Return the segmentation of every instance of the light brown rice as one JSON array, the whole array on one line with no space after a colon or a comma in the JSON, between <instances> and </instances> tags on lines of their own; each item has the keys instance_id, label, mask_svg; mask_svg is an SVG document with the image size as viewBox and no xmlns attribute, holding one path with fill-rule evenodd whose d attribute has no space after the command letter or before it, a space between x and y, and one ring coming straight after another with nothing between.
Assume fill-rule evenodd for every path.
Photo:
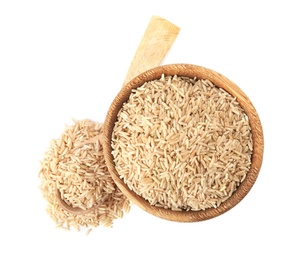
<instances>
[{"instance_id":1,"label":"light brown rice","mask_svg":"<svg viewBox=\"0 0 308 260\"><path fill-rule=\"evenodd\" d=\"M113 130L112 143L114 162L117 171L128 187L153 205L174 210L201 210L216 207L229 198L245 178L250 168L252 151L252 136L248 118L244 111L235 98L221 88L214 86L209 80L201 80L175 76L163 76L159 80L150 81L133 90L127 102L123 104Z\"/></svg>"},{"instance_id":2,"label":"light brown rice","mask_svg":"<svg viewBox=\"0 0 308 260\"><path fill-rule=\"evenodd\" d=\"M103 154L102 146L98 140L93 143L82 144L91 138L102 133L103 129L103 124L97 123L90 120L83 120L75 122L72 126L67 127L59 139L55 139L51 141L50 146L41 161L41 168L39 173L39 177L41 181L40 188L44 197L47 201L47 212L57 224L57 226L69 229L72 226L78 230L82 227L96 227L100 225L111 227L115 219L122 218L124 214L130 210L130 202L117 187L113 181L107 169ZM65 202L69 205L83 209L88 209L96 205L97 209L83 215L77 215L67 211L60 206L56 197L56 189L58 189Z\"/></svg>"}]
</instances>

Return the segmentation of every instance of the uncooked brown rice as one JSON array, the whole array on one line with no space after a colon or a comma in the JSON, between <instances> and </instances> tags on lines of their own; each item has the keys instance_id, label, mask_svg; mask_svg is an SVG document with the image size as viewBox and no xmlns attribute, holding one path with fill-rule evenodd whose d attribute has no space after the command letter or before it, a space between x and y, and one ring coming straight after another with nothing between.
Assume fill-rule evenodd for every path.
<instances>
[{"instance_id":1,"label":"uncooked brown rice","mask_svg":"<svg viewBox=\"0 0 308 260\"><path fill-rule=\"evenodd\" d=\"M114 161L117 172L129 188L148 201L151 205L176 210L201 210L216 207L229 198L245 178L250 168L252 151L252 136L248 118L244 111L235 98L223 89L213 85L210 81L174 76L163 76L159 79L147 82L133 91L118 113L118 117L113 130L112 143Z\"/></svg>"},{"instance_id":2,"label":"uncooked brown rice","mask_svg":"<svg viewBox=\"0 0 308 260\"><path fill-rule=\"evenodd\" d=\"M90 120L82 120L76 122L71 126L67 127L59 139L53 139L41 162L41 167L39 175L41 181L40 188L44 197L47 201L47 211L51 217L59 227L67 228L74 227L78 230L82 227L90 228L102 225L107 227L111 227L115 219L122 218L124 214L130 210L130 202L114 183L107 169L103 154L102 146L98 140L91 142L87 142L89 139L102 133L103 129L103 124L97 123ZM95 205L97 208L91 212L81 215L77 215L66 210L59 205L56 195L56 188L60 191L61 196L68 205L82 209L88 209ZM91 231L89 228L87 234Z\"/></svg>"}]
</instances>

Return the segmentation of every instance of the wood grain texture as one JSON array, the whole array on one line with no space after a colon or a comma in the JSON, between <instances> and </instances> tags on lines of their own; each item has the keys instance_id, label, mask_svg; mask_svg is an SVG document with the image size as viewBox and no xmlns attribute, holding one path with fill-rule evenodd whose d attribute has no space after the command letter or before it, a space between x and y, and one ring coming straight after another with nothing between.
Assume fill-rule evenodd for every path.
<instances>
[{"instance_id":1,"label":"wood grain texture","mask_svg":"<svg viewBox=\"0 0 308 260\"><path fill-rule=\"evenodd\" d=\"M218 216L228 211L240 202L249 192L257 179L262 164L264 145L264 140L262 126L257 112L249 98L245 94L237 85L222 75L210 69L199 66L188 64L172 64L154 68L140 74L125 85L115 98L110 107L107 114L104 125L103 144L105 159L109 171L117 185L126 196L135 204L147 212L155 216L168 220L180 222L195 222L210 219ZM151 205L144 199L129 189L129 187L120 179L115 167L113 160L111 142L111 138L114 125L117 119L117 115L123 104L127 101L132 90L140 86L145 82L160 78L162 74L184 76L193 78L196 77L200 79L207 79L214 83L215 85L224 89L232 95L237 98L237 100L243 108L249 118L250 125L252 130L253 146L253 151L251 167L245 179L231 197L224 202L219 207L196 211L174 211L167 209L159 208Z\"/></svg>"},{"instance_id":2,"label":"wood grain texture","mask_svg":"<svg viewBox=\"0 0 308 260\"><path fill-rule=\"evenodd\" d=\"M126 85L126 83L141 73L153 68L159 66L165 56L169 50L176 38L180 30L180 28L168 21L162 18L157 16L153 16L150 21L139 45L126 75L123 85Z\"/></svg>"}]
</instances>

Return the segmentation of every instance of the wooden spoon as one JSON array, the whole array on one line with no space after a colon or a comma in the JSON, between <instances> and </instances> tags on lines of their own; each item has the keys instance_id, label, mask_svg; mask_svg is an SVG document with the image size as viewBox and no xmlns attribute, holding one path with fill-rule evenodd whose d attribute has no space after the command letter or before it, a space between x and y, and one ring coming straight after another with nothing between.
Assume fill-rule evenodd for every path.
<instances>
[{"instance_id":1,"label":"wooden spoon","mask_svg":"<svg viewBox=\"0 0 308 260\"><path fill-rule=\"evenodd\" d=\"M74 207L66 203L66 202L62 196L60 191L56 187L55 194L56 198L60 206L64 209L73 214L77 215L81 215L86 214L91 212L99 207L99 203L98 205L95 205L90 208L86 209L82 209L78 207ZM94 143L98 140L101 144L102 146L101 138L102 134L96 136L91 138L75 147L69 152L73 152L72 153L76 150L87 144Z\"/></svg>"},{"instance_id":2,"label":"wooden spoon","mask_svg":"<svg viewBox=\"0 0 308 260\"><path fill-rule=\"evenodd\" d=\"M132 61L124 81L123 86L125 86L128 82L141 73L153 68L159 66L175 40L180 30L180 28L168 21L160 17L156 16L152 16L150 21ZM76 215L86 214L98 208L99 205L96 205L86 210L68 205L62 197L60 192L57 188L55 194L60 206L69 212ZM102 133L88 140L81 144L77 147L75 149L89 143L92 143L98 140L101 142L102 140Z\"/></svg>"}]
</instances>

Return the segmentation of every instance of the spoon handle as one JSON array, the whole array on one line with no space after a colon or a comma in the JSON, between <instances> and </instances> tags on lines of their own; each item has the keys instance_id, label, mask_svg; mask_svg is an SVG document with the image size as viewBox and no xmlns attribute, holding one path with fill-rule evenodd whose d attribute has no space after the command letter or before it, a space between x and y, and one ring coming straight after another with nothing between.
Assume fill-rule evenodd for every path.
<instances>
[{"instance_id":1,"label":"spoon handle","mask_svg":"<svg viewBox=\"0 0 308 260\"><path fill-rule=\"evenodd\" d=\"M180 28L168 21L160 17L156 16L152 16L134 57L131 63L125 78L123 85L125 85L132 79L141 73L153 68L159 66L169 50L176 38L180 30Z\"/></svg>"}]
</instances>

